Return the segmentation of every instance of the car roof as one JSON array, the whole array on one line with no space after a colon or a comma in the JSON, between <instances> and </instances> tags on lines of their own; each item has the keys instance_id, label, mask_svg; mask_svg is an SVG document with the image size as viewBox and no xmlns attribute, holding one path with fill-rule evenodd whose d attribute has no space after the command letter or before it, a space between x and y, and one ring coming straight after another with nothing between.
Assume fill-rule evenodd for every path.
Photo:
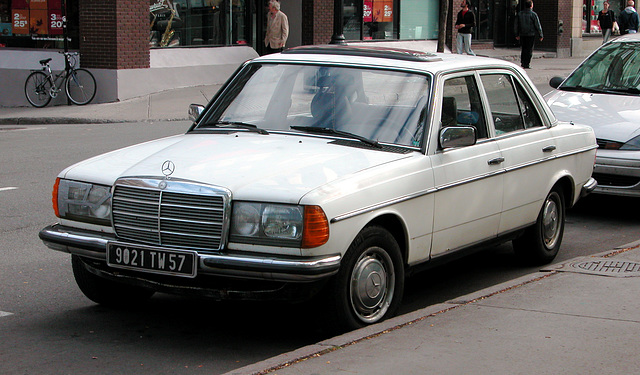
<instances>
[{"instance_id":1,"label":"car roof","mask_svg":"<svg viewBox=\"0 0 640 375\"><path fill-rule=\"evenodd\" d=\"M477 68L518 68L515 64L502 60L492 58L445 53L435 53L403 49L380 47L325 45L319 46L304 46L292 48L280 53L263 56L255 59L256 62L296 62L301 63L306 62L310 63L345 64L418 70L435 74L441 72L472 67Z\"/></svg>"}]
</instances>

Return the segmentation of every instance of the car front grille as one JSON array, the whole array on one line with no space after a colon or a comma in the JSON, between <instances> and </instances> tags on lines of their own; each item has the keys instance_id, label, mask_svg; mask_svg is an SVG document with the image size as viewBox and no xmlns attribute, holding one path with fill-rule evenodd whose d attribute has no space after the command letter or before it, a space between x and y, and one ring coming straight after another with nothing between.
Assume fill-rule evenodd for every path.
<instances>
[{"instance_id":1,"label":"car front grille","mask_svg":"<svg viewBox=\"0 0 640 375\"><path fill-rule=\"evenodd\" d=\"M192 183L152 179L128 179L120 179L116 184L112 199L112 215L114 229L118 239L169 247L216 251L222 249L226 226L230 194L223 189Z\"/></svg>"},{"instance_id":2,"label":"car front grille","mask_svg":"<svg viewBox=\"0 0 640 375\"><path fill-rule=\"evenodd\" d=\"M640 182L640 178L631 176L627 176L610 174L598 173L594 173L592 177L596 179L596 180L600 186L626 187L636 186Z\"/></svg>"}]
</instances>

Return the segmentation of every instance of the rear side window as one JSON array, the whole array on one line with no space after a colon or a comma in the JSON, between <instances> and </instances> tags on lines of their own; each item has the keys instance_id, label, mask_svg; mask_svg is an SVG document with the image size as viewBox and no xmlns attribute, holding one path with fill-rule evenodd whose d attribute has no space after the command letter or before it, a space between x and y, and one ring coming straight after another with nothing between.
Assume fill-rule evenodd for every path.
<instances>
[{"instance_id":1,"label":"rear side window","mask_svg":"<svg viewBox=\"0 0 640 375\"><path fill-rule=\"evenodd\" d=\"M542 126L542 122L537 112L533 103L519 83L515 82L511 76L506 74L486 74L481 76L482 83L486 92L496 135Z\"/></svg>"}]
</instances>

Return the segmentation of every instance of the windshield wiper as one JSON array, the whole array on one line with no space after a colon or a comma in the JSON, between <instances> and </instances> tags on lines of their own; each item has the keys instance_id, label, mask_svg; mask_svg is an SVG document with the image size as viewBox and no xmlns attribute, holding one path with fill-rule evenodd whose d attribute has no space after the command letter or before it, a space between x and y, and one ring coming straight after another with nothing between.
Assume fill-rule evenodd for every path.
<instances>
[{"instance_id":1,"label":"windshield wiper","mask_svg":"<svg viewBox=\"0 0 640 375\"><path fill-rule=\"evenodd\" d=\"M597 88L586 87L578 85L579 86L560 86L558 89L566 91L589 92L590 93L606 93L610 90L608 90Z\"/></svg>"},{"instance_id":2,"label":"windshield wiper","mask_svg":"<svg viewBox=\"0 0 640 375\"><path fill-rule=\"evenodd\" d=\"M256 125L247 123L232 121L222 121L212 124L207 124L203 127L227 128L238 128L243 129L261 134L268 135L269 133L265 130L257 127Z\"/></svg>"},{"instance_id":3,"label":"windshield wiper","mask_svg":"<svg viewBox=\"0 0 640 375\"><path fill-rule=\"evenodd\" d=\"M638 89L633 87L630 87L626 88L612 88L605 90L608 92L621 93L636 94L640 94L640 89Z\"/></svg>"},{"instance_id":4,"label":"windshield wiper","mask_svg":"<svg viewBox=\"0 0 640 375\"><path fill-rule=\"evenodd\" d=\"M305 132L323 134L336 135L357 140L362 142L368 145L378 148L383 148L377 141L369 139L365 137L352 133L338 130L331 128L322 127L306 126L291 126L290 128L294 130L304 131Z\"/></svg>"}]
</instances>

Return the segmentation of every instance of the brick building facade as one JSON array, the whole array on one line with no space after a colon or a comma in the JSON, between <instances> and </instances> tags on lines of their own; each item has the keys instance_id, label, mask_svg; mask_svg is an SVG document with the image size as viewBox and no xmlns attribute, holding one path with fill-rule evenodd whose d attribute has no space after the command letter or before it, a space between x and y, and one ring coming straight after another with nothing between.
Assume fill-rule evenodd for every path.
<instances>
[{"instance_id":1,"label":"brick building facade","mask_svg":"<svg viewBox=\"0 0 640 375\"><path fill-rule=\"evenodd\" d=\"M225 82L226 78L240 63L261 53L263 32L266 21L266 0L218 0L227 8L209 10L206 14L188 5L211 0L172 0L183 21L182 29L175 31L181 38L178 48L158 48L150 43L150 4L160 0L67 0L76 8L71 10L78 24L71 48L77 48L81 56L81 66L92 70L98 82L98 93L94 102L118 101L172 88ZM344 5L344 33L348 42L375 43L435 51L441 0L340 0ZM581 45L599 41L595 34L591 39L583 37L581 26L584 0L535 0L534 10L539 14L545 35L543 42L537 43L536 48L556 52L560 56L581 55ZM329 43L334 33L334 0L280 0L282 9L289 16L290 34L286 47ZM54 48L61 48L60 37L57 42L38 41L31 50L23 48L5 48L4 58L0 63L0 71L9 73L0 75L0 85L19 92L30 69L37 69L38 58L54 57L52 68L60 70L64 66L61 55L51 54L51 43L58 43ZM516 48L510 26L509 17L513 18L520 4L511 0L471 0L482 20L489 20L491 32L474 36L473 45L474 49L491 48L495 46ZM386 22L386 29L379 29L365 11L366 4L377 3L391 4L391 22ZM456 37L453 26L459 7L459 0L447 0L449 10L446 19L446 44L450 50ZM2 98L16 102L0 102L0 105L26 105L25 98ZM9 40L16 39L0 39L0 48ZM482 9L480 4L492 4ZM486 14L489 8L496 14ZM33 40L48 40L31 36ZM31 66L23 61L35 62ZM408 23L419 26L406 27Z\"/></svg>"}]
</instances>

